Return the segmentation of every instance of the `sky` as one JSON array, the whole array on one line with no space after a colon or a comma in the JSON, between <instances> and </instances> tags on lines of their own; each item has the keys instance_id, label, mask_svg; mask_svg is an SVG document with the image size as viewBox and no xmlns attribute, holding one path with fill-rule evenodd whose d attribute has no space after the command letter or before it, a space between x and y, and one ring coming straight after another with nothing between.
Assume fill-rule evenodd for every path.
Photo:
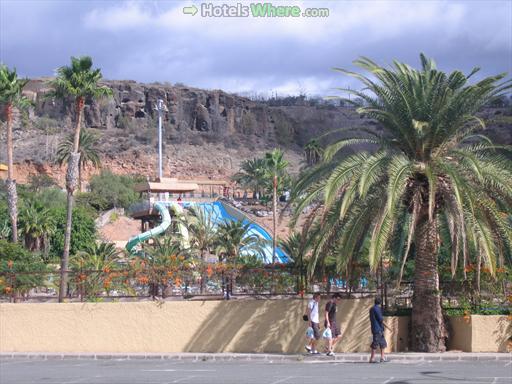
<instances>
[{"instance_id":1,"label":"sky","mask_svg":"<svg viewBox=\"0 0 512 384\"><path fill-rule=\"evenodd\" d=\"M90 55L106 79L178 83L206 89L218 89L248 95L292 95L303 93L309 96L337 95L336 87L362 88L358 81L331 69L337 67L354 70L353 60L364 55L383 65L390 65L394 59L418 67L420 51L434 59L440 69L447 71L458 69L469 72L475 66L481 67L480 76L512 71L512 0L500 1L398 1L271 1L272 6L299 6L301 11L313 7L329 9L329 17L203 17L199 11L196 15L182 13L184 7L195 5L199 10L204 7L241 4L247 6L258 1L160 1L0 0L0 62L17 69L20 75L30 77L51 76L59 66L69 64L71 56Z\"/></svg>"}]
</instances>

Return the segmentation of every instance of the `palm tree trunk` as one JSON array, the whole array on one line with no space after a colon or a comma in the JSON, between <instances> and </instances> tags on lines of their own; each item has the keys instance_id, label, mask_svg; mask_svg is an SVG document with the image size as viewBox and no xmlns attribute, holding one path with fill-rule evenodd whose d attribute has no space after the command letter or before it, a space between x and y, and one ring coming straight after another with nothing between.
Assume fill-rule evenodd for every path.
<instances>
[{"instance_id":1,"label":"palm tree trunk","mask_svg":"<svg viewBox=\"0 0 512 384\"><path fill-rule=\"evenodd\" d=\"M18 241L17 216L17 195L16 182L13 177L13 151L12 134L13 112L13 108L11 103L8 103L6 107L7 133L7 157L8 175L6 183L7 189L8 208L11 225L11 234L12 242L15 243Z\"/></svg>"},{"instance_id":2,"label":"palm tree trunk","mask_svg":"<svg viewBox=\"0 0 512 384\"><path fill-rule=\"evenodd\" d=\"M207 275L204 269L204 268L206 264L205 262L204 251L202 248L200 251L200 256L202 263L201 281L200 284L200 293L202 294L204 293L205 281Z\"/></svg>"},{"instance_id":3,"label":"palm tree trunk","mask_svg":"<svg viewBox=\"0 0 512 384\"><path fill-rule=\"evenodd\" d=\"M78 170L78 191L81 192L82 192L82 168L79 163Z\"/></svg>"},{"instance_id":4,"label":"palm tree trunk","mask_svg":"<svg viewBox=\"0 0 512 384\"><path fill-rule=\"evenodd\" d=\"M277 217L277 177L278 176L274 175L273 184L273 246L272 263L274 264L276 261L276 249L277 241L276 237Z\"/></svg>"},{"instance_id":5,"label":"palm tree trunk","mask_svg":"<svg viewBox=\"0 0 512 384\"><path fill-rule=\"evenodd\" d=\"M84 104L84 100L82 97L78 97L76 101L76 114L77 114L74 138L73 151L70 155L68 163L68 167L66 177L67 199L67 216L64 243L64 248L61 262L60 277L61 277L59 293L59 302L63 302L67 288L67 277L70 248L72 221L73 199L73 194L77 184L77 180L79 169L79 165L80 153L78 152L79 146L79 139L81 124L81 117Z\"/></svg>"},{"instance_id":6,"label":"palm tree trunk","mask_svg":"<svg viewBox=\"0 0 512 384\"><path fill-rule=\"evenodd\" d=\"M274 293L276 289L275 273L276 253L276 246L277 238L276 240L277 208L277 175L274 175L273 182L273 230L272 243L273 247L272 254L272 264L273 264L271 281L272 281L271 293Z\"/></svg>"},{"instance_id":7,"label":"palm tree trunk","mask_svg":"<svg viewBox=\"0 0 512 384\"><path fill-rule=\"evenodd\" d=\"M439 246L437 217L429 221L428 207L424 206L417 225L414 288L412 303L413 307L412 312L411 346L413 351L422 352L439 352L445 351L445 340L446 332L443 319L439 286L438 263L438 250Z\"/></svg>"}]
</instances>

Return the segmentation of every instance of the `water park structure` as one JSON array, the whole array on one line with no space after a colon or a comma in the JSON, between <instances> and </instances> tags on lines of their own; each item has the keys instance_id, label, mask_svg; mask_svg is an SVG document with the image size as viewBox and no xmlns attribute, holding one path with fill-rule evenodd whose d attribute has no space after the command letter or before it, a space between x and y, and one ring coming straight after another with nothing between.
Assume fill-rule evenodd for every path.
<instances>
[{"instance_id":1,"label":"water park structure","mask_svg":"<svg viewBox=\"0 0 512 384\"><path fill-rule=\"evenodd\" d=\"M185 247L188 247L188 231L178 218L184 215L187 209L195 206L200 209L217 225L229 220L242 222L249 225L247 236L256 236L265 242L259 256L265 264L270 264L273 260L272 237L266 230L248 217L241 211L222 198L222 194L213 191L223 192L227 189L227 182L218 180L179 180L175 178L159 178L155 181L147 181L134 187L140 193L141 201L130 208L130 215L134 218L141 221L141 233L129 239L126 245L127 251L131 253L139 252L142 243L161 235L174 225L173 231L180 233ZM276 262L287 263L291 261L282 249L276 248Z\"/></svg>"}]
</instances>

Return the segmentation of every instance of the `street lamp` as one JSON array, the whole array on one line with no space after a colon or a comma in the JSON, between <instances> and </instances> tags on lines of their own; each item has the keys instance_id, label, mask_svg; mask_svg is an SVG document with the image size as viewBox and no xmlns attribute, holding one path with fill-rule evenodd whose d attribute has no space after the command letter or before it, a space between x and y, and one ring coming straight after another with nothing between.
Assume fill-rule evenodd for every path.
<instances>
[{"instance_id":1,"label":"street lamp","mask_svg":"<svg viewBox=\"0 0 512 384\"><path fill-rule=\"evenodd\" d=\"M163 168L162 163L163 159L162 148L162 119L163 113L168 111L168 110L162 99L158 99L155 109L158 113L158 157L159 155L158 162L158 175L161 182L163 175Z\"/></svg>"}]
</instances>

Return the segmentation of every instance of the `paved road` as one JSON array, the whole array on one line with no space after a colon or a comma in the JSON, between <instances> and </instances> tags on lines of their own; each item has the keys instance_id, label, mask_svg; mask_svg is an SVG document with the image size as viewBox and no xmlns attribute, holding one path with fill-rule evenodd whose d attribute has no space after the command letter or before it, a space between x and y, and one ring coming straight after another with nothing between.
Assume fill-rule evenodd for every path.
<instances>
[{"instance_id":1,"label":"paved road","mask_svg":"<svg viewBox=\"0 0 512 384\"><path fill-rule=\"evenodd\" d=\"M193 384L340 384L348 383L377 384L442 384L453 383L512 384L512 361L456 361L452 362L434 361L399 361L380 364L354 363L308 360L293 362L263 362L182 361L119 359L98 360L88 359L52 359L48 360L21 358L0 359L0 384L108 384L168 384L172 383Z\"/></svg>"}]
</instances>

